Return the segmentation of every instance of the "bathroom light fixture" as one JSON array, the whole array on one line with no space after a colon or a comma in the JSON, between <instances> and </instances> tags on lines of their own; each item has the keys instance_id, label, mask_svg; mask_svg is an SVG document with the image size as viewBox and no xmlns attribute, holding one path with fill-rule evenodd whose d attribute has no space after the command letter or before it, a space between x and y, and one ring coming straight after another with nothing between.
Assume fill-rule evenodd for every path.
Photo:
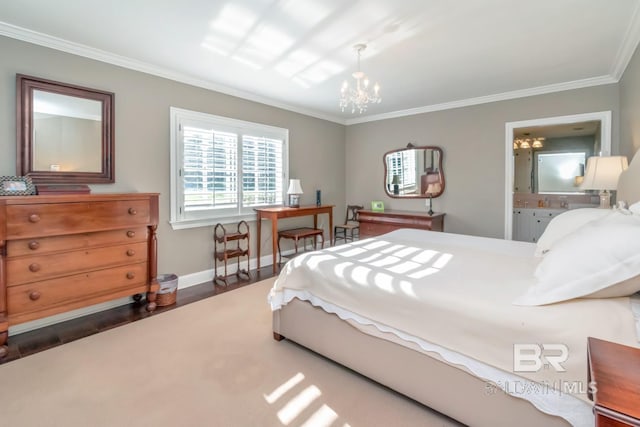
<instances>
[{"instance_id":1,"label":"bathroom light fixture","mask_svg":"<svg viewBox=\"0 0 640 427\"><path fill-rule=\"evenodd\" d=\"M545 137L539 137L535 138L514 138L514 150L519 148L523 149L534 148L543 148L543 141L545 141Z\"/></svg>"},{"instance_id":2,"label":"bathroom light fixture","mask_svg":"<svg viewBox=\"0 0 640 427\"><path fill-rule=\"evenodd\" d=\"M360 60L361 52L367 48L366 44L357 44L353 47L357 52L357 71L352 74L357 83L353 89L345 79L341 88L340 107L343 112L350 106L352 114L357 110L361 113L365 112L369 103L381 103L381 98L379 94L380 86L376 82L373 87L373 93L369 89L369 80L366 76L360 69Z\"/></svg>"}]
</instances>

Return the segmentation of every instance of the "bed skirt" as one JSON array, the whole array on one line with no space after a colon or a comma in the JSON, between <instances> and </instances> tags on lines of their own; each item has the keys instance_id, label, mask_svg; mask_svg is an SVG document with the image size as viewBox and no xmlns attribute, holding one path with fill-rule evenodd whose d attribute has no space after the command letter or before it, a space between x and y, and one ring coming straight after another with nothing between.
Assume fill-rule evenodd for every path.
<instances>
[{"instance_id":1,"label":"bed skirt","mask_svg":"<svg viewBox=\"0 0 640 427\"><path fill-rule=\"evenodd\" d=\"M549 415L538 410L526 400L510 396L500 391L492 392L485 381L427 354L363 333L337 316L298 299L294 299L285 306L273 312L273 332L320 354L460 422L474 427L505 426L533 427L540 426L570 426L563 418Z\"/></svg>"}]
</instances>

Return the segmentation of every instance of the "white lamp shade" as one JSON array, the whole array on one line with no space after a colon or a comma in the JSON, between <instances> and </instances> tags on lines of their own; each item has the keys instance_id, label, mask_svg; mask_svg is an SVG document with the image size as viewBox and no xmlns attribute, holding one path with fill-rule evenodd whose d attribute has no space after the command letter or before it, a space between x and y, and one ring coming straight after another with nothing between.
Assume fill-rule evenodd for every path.
<instances>
[{"instance_id":1,"label":"white lamp shade","mask_svg":"<svg viewBox=\"0 0 640 427\"><path fill-rule=\"evenodd\" d=\"M591 157L587 160L587 164L583 182L579 188L589 190L616 190L619 174L628 168L628 162L625 156L599 156Z\"/></svg>"},{"instance_id":2,"label":"white lamp shade","mask_svg":"<svg viewBox=\"0 0 640 427\"><path fill-rule=\"evenodd\" d=\"M300 181L299 179L290 179L290 184L288 189L287 194L303 194L303 190L301 186Z\"/></svg>"}]
</instances>

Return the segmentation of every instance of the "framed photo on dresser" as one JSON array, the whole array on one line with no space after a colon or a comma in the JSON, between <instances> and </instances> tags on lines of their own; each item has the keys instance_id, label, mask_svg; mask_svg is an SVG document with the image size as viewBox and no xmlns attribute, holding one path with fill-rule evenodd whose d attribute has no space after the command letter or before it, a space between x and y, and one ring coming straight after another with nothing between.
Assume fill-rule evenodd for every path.
<instances>
[{"instance_id":1,"label":"framed photo on dresser","mask_svg":"<svg viewBox=\"0 0 640 427\"><path fill-rule=\"evenodd\" d=\"M19 177L17 176L0 176L0 196L16 196L35 195L35 188L30 177L26 176Z\"/></svg>"}]
</instances>

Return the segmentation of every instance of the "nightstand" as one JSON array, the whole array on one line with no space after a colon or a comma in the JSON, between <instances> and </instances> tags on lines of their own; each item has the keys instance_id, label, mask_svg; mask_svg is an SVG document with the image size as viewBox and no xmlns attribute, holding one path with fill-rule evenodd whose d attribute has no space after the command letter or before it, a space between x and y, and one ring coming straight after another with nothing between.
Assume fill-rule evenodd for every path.
<instances>
[{"instance_id":1,"label":"nightstand","mask_svg":"<svg viewBox=\"0 0 640 427\"><path fill-rule=\"evenodd\" d=\"M640 349L588 337L588 374L589 382L595 386L596 391L588 395L594 403L594 413L596 417L596 427L609 427L640 426Z\"/></svg>"}]
</instances>

